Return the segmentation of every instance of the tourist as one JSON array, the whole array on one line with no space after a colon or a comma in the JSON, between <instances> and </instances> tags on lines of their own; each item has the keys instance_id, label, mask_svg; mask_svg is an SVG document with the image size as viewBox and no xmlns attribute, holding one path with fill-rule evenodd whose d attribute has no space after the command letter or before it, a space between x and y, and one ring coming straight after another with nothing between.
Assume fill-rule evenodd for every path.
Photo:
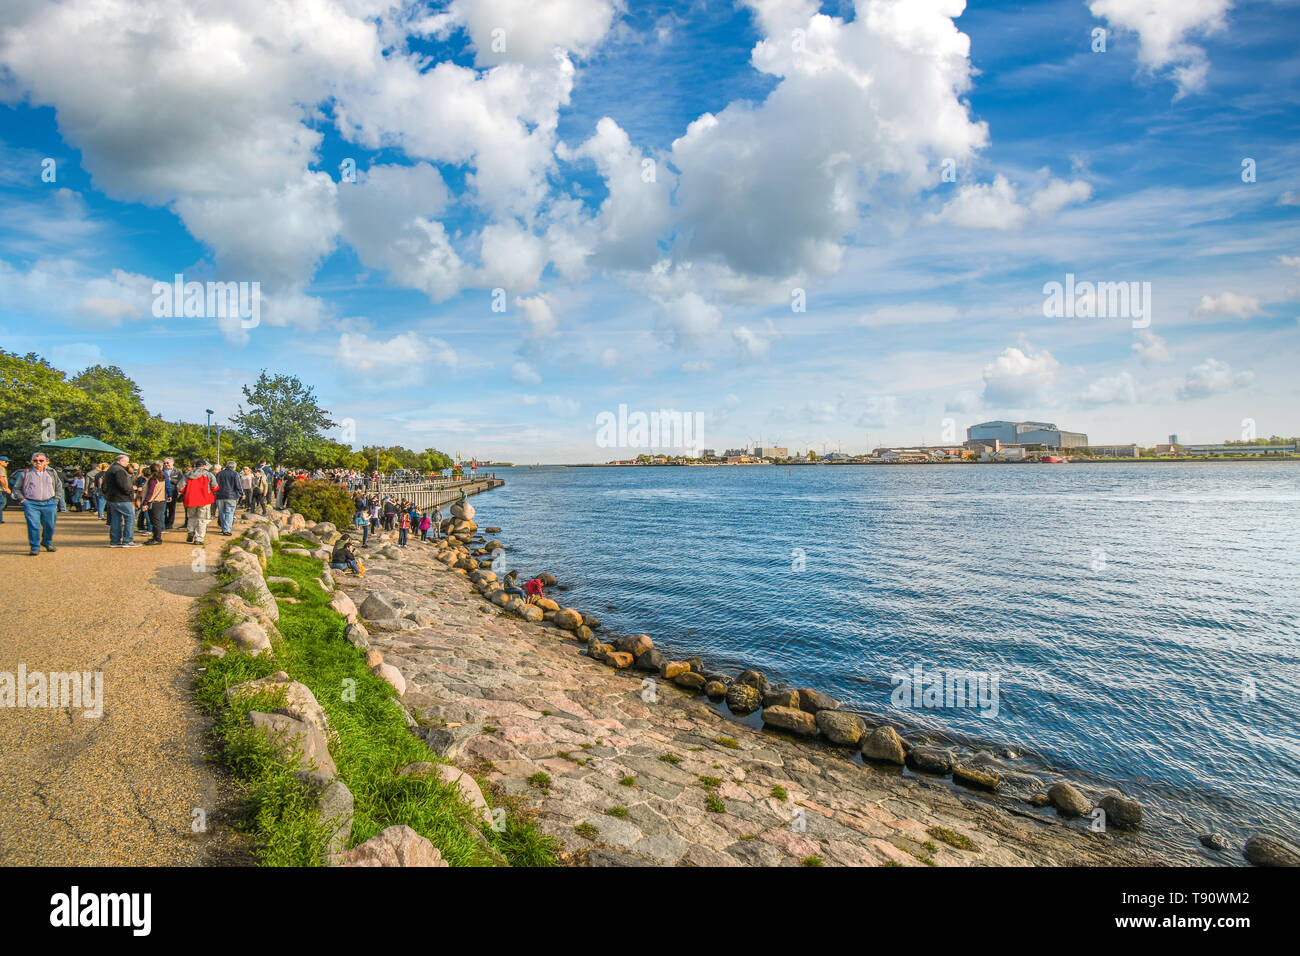
<instances>
[{"instance_id":1,"label":"tourist","mask_svg":"<svg viewBox=\"0 0 1300 956\"><path fill-rule=\"evenodd\" d=\"M435 538L442 538L442 526L443 516L440 507L435 505L431 518L431 524L435 534Z\"/></svg>"},{"instance_id":2,"label":"tourist","mask_svg":"<svg viewBox=\"0 0 1300 956\"><path fill-rule=\"evenodd\" d=\"M0 523L4 523L4 512L7 507L10 494L10 487L8 482L7 471L9 460L6 456L0 456Z\"/></svg>"},{"instance_id":3,"label":"tourist","mask_svg":"<svg viewBox=\"0 0 1300 956\"><path fill-rule=\"evenodd\" d=\"M403 548L407 547L408 536L411 525L410 514L406 511L402 511L398 519L399 540L398 545Z\"/></svg>"},{"instance_id":4,"label":"tourist","mask_svg":"<svg viewBox=\"0 0 1300 956\"><path fill-rule=\"evenodd\" d=\"M351 538L347 535L343 535L335 546L331 554L330 561L331 568L338 570L345 570L355 574L361 573L356 554L352 547Z\"/></svg>"},{"instance_id":5,"label":"tourist","mask_svg":"<svg viewBox=\"0 0 1300 956\"><path fill-rule=\"evenodd\" d=\"M106 516L107 499L103 484L109 467L107 463L99 463L92 477L92 486L94 493L95 504L98 519L104 520Z\"/></svg>"},{"instance_id":6,"label":"tourist","mask_svg":"<svg viewBox=\"0 0 1300 956\"><path fill-rule=\"evenodd\" d=\"M163 471L166 483L166 506L164 520L164 529L170 531L174 529L175 517L177 493L177 485L181 475L180 470L175 467L174 458L167 457L163 461Z\"/></svg>"},{"instance_id":7,"label":"tourist","mask_svg":"<svg viewBox=\"0 0 1300 956\"><path fill-rule=\"evenodd\" d=\"M148 512L152 536L145 544L149 545L161 545L167 502L166 488L167 482L161 462L154 462L146 473L146 481L141 499L141 507Z\"/></svg>"},{"instance_id":8,"label":"tourist","mask_svg":"<svg viewBox=\"0 0 1300 956\"><path fill-rule=\"evenodd\" d=\"M74 473L72 485L73 491L71 503L71 507L75 507L78 512L84 511L83 501L85 490L86 479L82 472L78 471Z\"/></svg>"},{"instance_id":9,"label":"tourist","mask_svg":"<svg viewBox=\"0 0 1300 956\"><path fill-rule=\"evenodd\" d=\"M267 512L267 501L269 494L269 482L263 469L259 468L253 472L250 509L264 516Z\"/></svg>"},{"instance_id":10,"label":"tourist","mask_svg":"<svg viewBox=\"0 0 1300 956\"><path fill-rule=\"evenodd\" d=\"M526 582L525 586L525 590L528 596L527 603L537 603L537 601L544 597L543 590L543 584L539 576Z\"/></svg>"},{"instance_id":11,"label":"tourist","mask_svg":"<svg viewBox=\"0 0 1300 956\"><path fill-rule=\"evenodd\" d=\"M131 474L129 456L124 453L119 455L105 473L103 486L107 501L107 510L109 518L109 546L116 548L130 548L142 546L134 541L135 519L135 491Z\"/></svg>"},{"instance_id":12,"label":"tourist","mask_svg":"<svg viewBox=\"0 0 1300 956\"><path fill-rule=\"evenodd\" d=\"M251 467L245 466L240 475L240 479L241 495L240 504L246 512L252 509L252 496L253 476Z\"/></svg>"},{"instance_id":13,"label":"tourist","mask_svg":"<svg viewBox=\"0 0 1300 956\"><path fill-rule=\"evenodd\" d=\"M432 523L428 513L422 513L419 522L420 538L423 541L427 541Z\"/></svg>"},{"instance_id":14,"label":"tourist","mask_svg":"<svg viewBox=\"0 0 1300 956\"><path fill-rule=\"evenodd\" d=\"M206 461L197 458L192 464L192 470L184 476L180 489L187 515L187 542L201 545L205 543L206 528L212 516L212 509L215 502L215 493L218 487L218 480L211 472Z\"/></svg>"},{"instance_id":15,"label":"tourist","mask_svg":"<svg viewBox=\"0 0 1300 956\"><path fill-rule=\"evenodd\" d=\"M370 531L370 517L363 497L357 504L357 509L354 515L353 524L357 527L361 529L362 537L361 547L366 547L368 538Z\"/></svg>"},{"instance_id":16,"label":"tourist","mask_svg":"<svg viewBox=\"0 0 1300 956\"><path fill-rule=\"evenodd\" d=\"M236 462L231 459L217 475L218 488L215 494L217 515L220 531L225 536L233 536L232 526L237 503L242 493L241 481Z\"/></svg>"},{"instance_id":17,"label":"tourist","mask_svg":"<svg viewBox=\"0 0 1300 956\"><path fill-rule=\"evenodd\" d=\"M15 473L10 490L15 501L22 503L27 526L30 555L39 555L42 547L49 553L57 550L52 542L57 511L63 510L63 490L61 481L56 471L48 467L48 458L44 453L36 452L32 456L28 467Z\"/></svg>"}]
</instances>

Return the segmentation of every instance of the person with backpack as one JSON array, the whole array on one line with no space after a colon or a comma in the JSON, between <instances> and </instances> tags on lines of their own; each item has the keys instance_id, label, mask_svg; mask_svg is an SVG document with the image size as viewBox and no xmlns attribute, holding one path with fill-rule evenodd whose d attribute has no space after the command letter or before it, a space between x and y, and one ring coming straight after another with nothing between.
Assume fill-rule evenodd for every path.
<instances>
[{"instance_id":1,"label":"person with backpack","mask_svg":"<svg viewBox=\"0 0 1300 956\"><path fill-rule=\"evenodd\" d=\"M197 458L193 463L192 470L184 476L180 489L187 516L187 542L202 545L205 540L207 526L211 519L218 483L217 479L211 472L206 461Z\"/></svg>"},{"instance_id":2,"label":"person with backpack","mask_svg":"<svg viewBox=\"0 0 1300 956\"><path fill-rule=\"evenodd\" d=\"M252 473L251 495L249 509L264 516L266 512L267 501L269 486L266 476L263 470L259 468Z\"/></svg>"}]
</instances>

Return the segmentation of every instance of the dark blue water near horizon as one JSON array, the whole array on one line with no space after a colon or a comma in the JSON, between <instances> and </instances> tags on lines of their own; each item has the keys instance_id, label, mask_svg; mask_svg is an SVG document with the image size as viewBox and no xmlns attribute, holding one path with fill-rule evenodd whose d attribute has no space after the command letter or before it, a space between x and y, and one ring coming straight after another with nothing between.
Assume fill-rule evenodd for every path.
<instances>
[{"instance_id":1,"label":"dark blue water near horizon","mask_svg":"<svg viewBox=\"0 0 1300 956\"><path fill-rule=\"evenodd\" d=\"M916 728L1011 747L1085 783L1117 786L1145 801L1160 838L1185 847L1213 828L1242 838L1260 828L1294 837L1300 830L1300 630L1296 610L1300 561L1300 463L1127 463L1083 465L612 468L518 467L498 470L506 486L474 499L480 525L500 525L509 567L553 573L569 588L561 602L595 613L615 632L645 632L674 656L698 655L717 668L757 667L776 681L824 690L853 708ZM928 672L951 670L998 677L997 707L895 707L892 676L919 666Z\"/></svg>"}]
</instances>

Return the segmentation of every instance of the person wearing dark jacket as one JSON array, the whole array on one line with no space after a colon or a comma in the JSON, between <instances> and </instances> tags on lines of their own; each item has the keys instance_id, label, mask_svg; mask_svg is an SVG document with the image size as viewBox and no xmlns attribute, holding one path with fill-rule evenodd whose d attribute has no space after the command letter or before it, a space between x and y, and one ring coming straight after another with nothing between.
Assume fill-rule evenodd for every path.
<instances>
[{"instance_id":1,"label":"person wearing dark jacket","mask_svg":"<svg viewBox=\"0 0 1300 956\"><path fill-rule=\"evenodd\" d=\"M218 486L215 494L218 522L222 535L232 536L232 526L237 504L243 491L239 472L235 461L229 460L217 476Z\"/></svg>"},{"instance_id":2,"label":"person wearing dark jacket","mask_svg":"<svg viewBox=\"0 0 1300 956\"><path fill-rule=\"evenodd\" d=\"M134 480L129 470L129 455L121 454L106 472L103 485L110 522L110 547L121 548L141 547L134 541L135 519L135 497Z\"/></svg>"}]
</instances>

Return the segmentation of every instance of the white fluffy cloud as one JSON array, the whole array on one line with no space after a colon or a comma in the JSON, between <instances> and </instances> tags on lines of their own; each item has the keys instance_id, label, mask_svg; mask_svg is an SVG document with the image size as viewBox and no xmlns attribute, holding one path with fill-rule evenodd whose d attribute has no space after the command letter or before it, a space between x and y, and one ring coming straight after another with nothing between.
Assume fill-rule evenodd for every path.
<instances>
[{"instance_id":1,"label":"white fluffy cloud","mask_svg":"<svg viewBox=\"0 0 1300 956\"><path fill-rule=\"evenodd\" d=\"M1090 405L1131 404L1138 400L1138 382L1131 373L1125 371L1112 376L1100 378L1089 384L1084 390L1081 397L1083 403Z\"/></svg>"},{"instance_id":2,"label":"white fluffy cloud","mask_svg":"<svg viewBox=\"0 0 1300 956\"><path fill-rule=\"evenodd\" d=\"M853 21L816 13L815 3L749 0L763 35L751 54L754 67L780 80L763 102L736 101L717 114L704 113L672 144L671 162L680 172L677 194L680 237L674 253L685 258L718 261L738 273L760 276L826 275L840 267L842 238L856 227L862 205L914 194L932 181L937 160L949 157L962 164L987 141L986 126L972 121L961 98L970 86L969 40L952 21L964 8L964 0L859 0Z\"/></svg>"},{"instance_id":3,"label":"white fluffy cloud","mask_svg":"<svg viewBox=\"0 0 1300 956\"><path fill-rule=\"evenodd\" d=\"M1261 314L1261 302L1258 297L1242 295L1230 291L1226 291L1218 296L1203 295L1194 312L1198 315L1221 316L1244 319Z\"/></svg>"},{"instance_id":4,"label":"white fluffy cloud","mask_svg":"<svg viewBox=\"0 0 1300 956\"><path fill-rule=\"evenodd\" d=\"M476 51L476 62L481 65L516 62L538 65L552 59L557 52L587 53L599 43L608 32L619 4L600 0L453 0L445 15L427 20L426 27L433 30L444 31L454 25L463 25L470 35Z\"/></svg>"},{"instance_id":5,"label":"white fluffy cloud","mask_svg":"<svg viewBox=\"0 0 1300 956\"><path fill-rule=\"evenodd\" d=\"M1203 90L1208 72L1208 62L1204 48L1187 41L1190 36L1211 34L1224 28L1232 0L1091 0L1088 7L1094 16L1105 19L1111 26L1137 33L1139 38L1139 62L1152 73L1170 67L1180 96Z\"/></svg>"},{"instance_id":6,"label":"white fluffy cloud","mask_svg":"<svg viewBox=\"0 0 1300 956\"><path fill-rule=\"evenodd\" d=\"M955 197L946 204L940 212L927 216L928 222L946 222L961 228L1007 230L1021 229L1033 221L1049 218L1065 206L1085 202L1093 193L1090 184L1081 180L1068 181L1053 179L1023 202L1017 198L1017 187L999 173L991 184L970 184L962 186Z\"/></svg>"},{"instance_id":7,"label":"white fluffy cloud","mask_svg":"<svg viewBox=\"0 0 1300 956\"><path fill-rule=\"evenodd\" d=\"M721 311L696 292L688 292L674 298L660 301L660 309L656 320L660 337L669 345L678 348L700 348L717 333L721 323Z\"/></svg>"},{"instance_id":8,"label":"white fluffy cloud","mask_svg":"<svg viewBox=\"0 0 1300 956\"><path fill-rule=\"evenodd\" d=\"M427 380L431 367L454 370L460 362L454 350L443 340L422 335L414 331L407 331L385 339L372 338L365 333L353 332L340 335L334 355L336 362L355 382L385 389L397 385L411 385Z\"/></svg>"},{"instance_id":9,"label":"white fluffy cloud","mask_svg":"<svg viewBox=\"0 0 1300 956\"><path fill-rule=\"evenodd\" d=\"M516 305L520 308L528 325L528 334L530 338L544 338L555 334L556 328L556 320L549 301L543 294L530 297L518 297L514 300Z\"/></svg>"},{"instance_id":10,"label":"white fluffy cloud","mask_svg":"<svg viewBox=\"0 0 1300 956\"><path fill-rule=\"evenodd\" d=\"M1178 390L1178 398L1188 400L1204 398L1234 390L1251 384L1255 378L1254 373L1248 370L1234 371L1229 364L1209 357L1206 361L1192 368Z\"/></svg>"},{"instance_id":11,"label":"white fluffy cloud","mask_svg":"<svg viewBox=\"0 0 1300 956\"><path fill-rule=\"evenodd\" d=\"M1036 350L1029 344L1023 342L1021 346L1007 348L983 370L984 387L983 400L989 406L1003 408L1021 408L1050 401L1050 389L1055 384L1059 370L1059 363L1047 350Z\"/></svg>"},{"instance_id":12,"label":"white fluffy cloud","mask_svg":"<svg viewBox=\"0 0 1300 956\"><path fill-rule=\"evenodd\" d=\"M1144 363L1160 363L1170 361L1172 357L1168 349L1167 343L1163 338L1147 329L1135 331L1135 340L1131 347L1137 357Z\"/></svg>"}]
</instances>

